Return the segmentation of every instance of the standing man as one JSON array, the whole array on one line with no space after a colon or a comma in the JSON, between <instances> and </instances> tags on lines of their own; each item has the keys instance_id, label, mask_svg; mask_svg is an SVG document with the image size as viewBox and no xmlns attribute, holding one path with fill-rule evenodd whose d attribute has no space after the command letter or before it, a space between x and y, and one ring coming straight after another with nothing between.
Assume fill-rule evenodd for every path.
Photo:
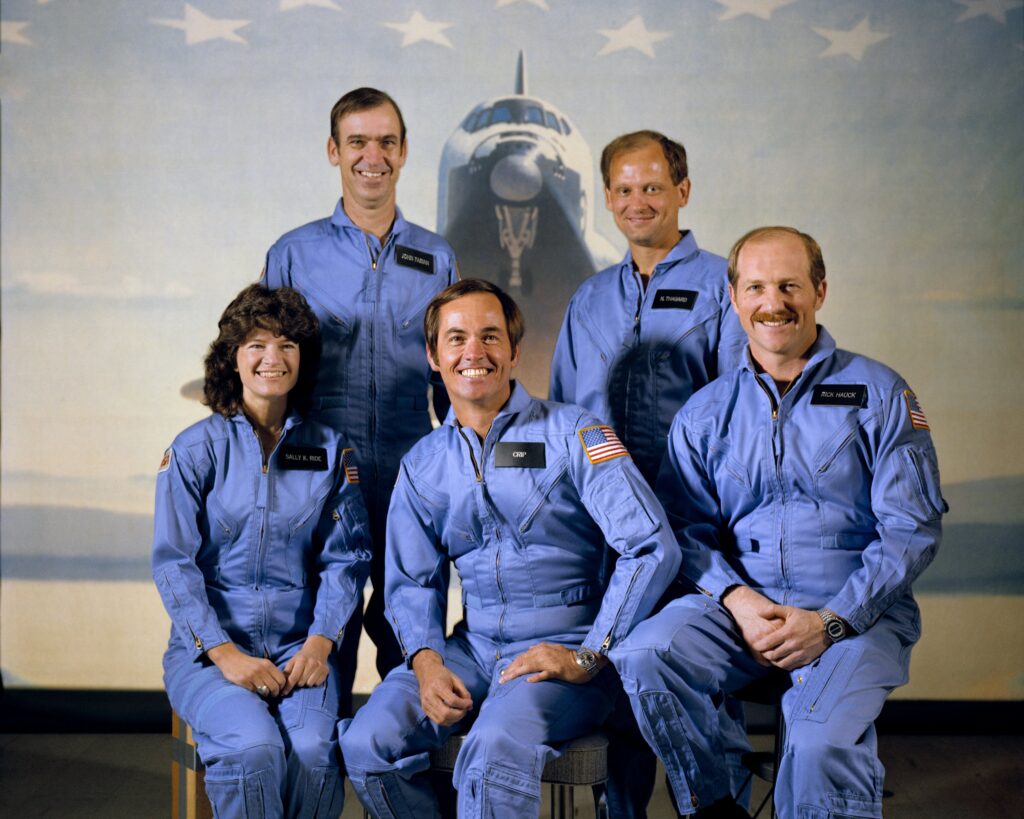
<instances>
[{"instance_id":1,"label":"standing man","mask_svg":"<svg viewBox=\"0 0 1024 819\"><path fill-rule=\"evenodd\" d=\"M570 302L552 360L550 399L580 404L611 423L652 487L665 451L666 436L674 414L695 391L738 362L744 336L728 303L725 259L699 249L692 232L679 230L679 212L688 202L691 185L684 146L657 132L645 130L619 136L605 147L600 160L607 206L630 247L622 263L596 274L583 283Z\"/></svg>"},{"instance_id":2,"label":"standing man","mask_svg":"<svg viewBox=\"0 0 1024 819\"><path fill-rule=\"evenodd\" d=\"M373 593L365 615L366 629L377 648L376 666L382 677L403 658L383 613L383 554L387 510L401 457L431 428L428 407L429 369L423 359L422 314L432 297L458 278L454 253L442 237L406 221L396 205L396 184L407 157L406 127L399 107L387 93L371 88L358 88L342 96L331 110L327 157L341 171L342 195L331 217L307 224L282 236L266 254L265 279L268 287L290 286L304 295L320 320L323 346L311 416L345 434L359 455L358 467L375 547L371 571ZM359 623L354 617L345 641L352 658L345 665L354 672ZM447 408L439 387L434 396Z\"/></svg>"},{"instance_id":3,"label":"standing man","mask_svg":"<svg viewBox=\"0 0 1024 819\"><path fill-rule=\"evenodd\" d=\"M786 722L785 749L774 793L780 817L881 817L883 768L877 757L874 723L890 691L907 682L910 650L920 635L919 614L910 584L931 561L939 544L944 503L928 423L912 391L898 374L876 361L840 349L814 318L826 295L825 266L815 240L790 227L755 229L736 242L729 259L730 297L750 342L745 363L694 395L673 422L665 465L658 487L684 551L682 574L691 581L693 592L673 601L611 652L646 738L663 761L681 813L707 817L746 816L729 798L714 701L762 677L774 674L790 685L780 702Z\"/></svg>"},{"instance_id":4,"label":"standing man","mask_svg":"<svg viewBox=\"0 0 1024 819\"><path fill-rule=\"evenodd\" d=\"M607 205L630 248L620 264L596 274L583 283L570 302L552 360L550 399L580 404L611 423L650 485L654 486L666 446L667 433L673 417L693 392L737 364L746 338L729 304L725 258L700 250L692 232L679 230L679 211L687 205L691 188L685 146L653 130L642 130L617 137L604 148L600 161ZM628 705L623 702L618 710L623 717L608 725L611 739L609 798L616 815L642 817L654 786L655 761L633 726ZM731 738L731 766L738 772L737 783L745 779L739 756L748 748L740 703L728 698L722 706L722 720Z\"/></svg>"},{"instance_id":5,"label":"standing man","mask_svg":"<svg viewBox=\"0 0 1024 819\"><path fill-rule=\"evenodd\" d=\"M348 774L363 804L376 817L436 817L438 807L427 776L428 752L471 724L454 771L460 818L538 816L541 771L561 745L602 725L620 687L613 670L605 669L607 653L650 611L678 570L678 546L658 502L612 430L579 407L537 400L510 379L519 360L524 321L515 302L490 281L464 280L441 292L426 310L425 332L429 365L440 373L452 402L446 423L416 444L403 460L389 515L386 579L387 608L409 664L392 670L352 721L341 722L340 742ZM450 561L462 579L465 618L446 640L444 627ZM606 541L620 556L613 574L605 576Z\"/></svg>"}]
</instances>

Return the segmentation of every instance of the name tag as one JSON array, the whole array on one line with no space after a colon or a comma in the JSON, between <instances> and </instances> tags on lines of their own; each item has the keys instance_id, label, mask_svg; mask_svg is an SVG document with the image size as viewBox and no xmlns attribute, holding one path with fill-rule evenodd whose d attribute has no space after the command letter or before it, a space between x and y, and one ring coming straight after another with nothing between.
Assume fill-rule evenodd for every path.
<instances>
[{"instance_id":1,"label":"name tag","mask_svg":"<svg viewBox=\"0 0 1024 819\"><path fill-rule=\"evenodd\" d=\"M277 459L278 466L284 469L307 470L323 471L328 469L327 453L324 448L282 445L278 450Z\"/></svg>"},{"instance_id":2,"label":"name tag","mask_svg":"<svg viewBox=\"0 0 1024 819\"><path fill-rule=\"evenodd\" d=\"M698 291L687 290L661 289L656 292L653 303L652 309L674 309L691 310L694 308L698 295Z\"/></svg>"},{"instance_id":3,"label":"name tag","mask_svg":"<svg viewBox=\"0 0 1024 819\"><path fill-rule=\"evenodd\" d=\"M398 264L420 270L425 273L434 274L434 256L430 254L409 247L397 245L395 251L395 257Z\"/></svg>"},{"instance_id":4,"label":"name tag","mask_svg":"<svg viewBox=\"0 0 1024 819\"><path fill-rule=\"evenodd\" d=\"M862 384L818 384L813 387L811 405L850 406L865 407L867 397L867 386Z\"/></svg>"},{"instance_id":5,"label":"name tag","mask_svg":"<svg viewBox=\"0 0 1024 819\"><path fill-rule=\"evenodd\" d=\"M544 442L499 442L495 448L494 462L496 467L545 468L546 464L545 447Z\"/></svg>"}]
</instances>

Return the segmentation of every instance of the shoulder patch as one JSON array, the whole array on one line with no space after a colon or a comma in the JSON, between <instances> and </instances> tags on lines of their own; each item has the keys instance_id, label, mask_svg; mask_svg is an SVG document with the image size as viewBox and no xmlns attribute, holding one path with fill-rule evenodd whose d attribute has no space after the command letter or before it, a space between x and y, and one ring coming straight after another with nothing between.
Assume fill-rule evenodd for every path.
<instances>
[{"instance_id":1,"label":"shoulder patch","mask_svg":"<svg viewBox=\"0 0 1024 819\"><path fill-rule=\"evenodd\" d=\"M910 421L913 428L925 430L930 430L930 426L914 392L909 389L904 389L904 397Z\"/></svg>"},{"instance_id":2,"label":"shoulder patch","mask_svg":"<svg viewBox=\"0 0 1024 819\"><path fill-rule=\"evenodd\" d=\"M619 457L629 457L628 451L621 442L611 427L604 425L596 425L581 429L577 432L585 453L592 464L596 464Z\"/></svg>"},{"instance_id":3,"label":"shoulder patch","mask_svg":"<svg viewBox=\"0 0 1024 819\"><path fill-rule=\"evenodd\" d=\"M165 451L162 457L158 470L158 474L167 471L171 462L173 454L172 448L168 447Z\"/></svg>"},{"instance_id":4,"label":"shoulder patch","mask_svg":"<svg viewBox=\"0 0 1024 819\"><path fill-rule=\"evenodd\" d=\"M356 485L360 483L358 469L355 460L354 449L350 448L345 448L342 454L342 463L345 474L346 481L350 484Z\"/></svg>"}]
</instances>

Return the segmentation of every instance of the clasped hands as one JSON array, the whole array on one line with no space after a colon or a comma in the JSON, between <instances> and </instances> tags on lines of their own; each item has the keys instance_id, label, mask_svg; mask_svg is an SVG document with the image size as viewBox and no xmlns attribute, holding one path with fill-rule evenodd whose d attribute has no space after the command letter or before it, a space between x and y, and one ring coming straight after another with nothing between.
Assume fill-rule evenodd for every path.
<instances>
[{"instance_id":1,"label":"clasped hands","mask_svg":"<svg viewBox=\"0 0 1024 819\"><path fill-rule=\"evenodd\" d=\"M323 684L329 673L328 658L334 644L326 637L319 635L310 635L296 654L280 669L269 659L255 657L245 653L232 643L225 643L208 649L207 654L228 681L268 698L286 697L295 687L314 687Z\"/></svg>"},{"instance_id":2,"label":"clasped hands","mask_svg":"<svg viewBox=\"0 0 1024 819\"><path fill-rule=\"evenodd\" d=\"M831 643L826 635L823 622L816 612L795 607L779 605L747 586L734 586L723 595L722 603L731 614L752 656L760 665L773 666L788 671L805 666L819 657Z\"/></svg>"}]
</instances>

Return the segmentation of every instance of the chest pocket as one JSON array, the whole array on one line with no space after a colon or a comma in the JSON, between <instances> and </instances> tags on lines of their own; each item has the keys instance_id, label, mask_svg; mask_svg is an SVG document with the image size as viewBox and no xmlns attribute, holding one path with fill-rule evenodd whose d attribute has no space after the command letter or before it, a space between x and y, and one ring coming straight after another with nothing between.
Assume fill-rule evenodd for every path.
<instances>
[{"instance_id":1,"label":"chest pocket","mask_svg":"<svg viewBox=\"0 0 1024 819\"><path fill-rule=\"evenodd\" d=\"M563 457L551 467L548 468L534 486L516 516L518 524L518 530L520 534L527 534L543 508L547 503L551 492L567 473L568 467L567 459ZM532 470L520 470L527 474Z\"/></svg>"},{"instance_id":2,"label":"chest pocket","mask_svg":"<svg viewBox=\"0 0 1024 819\"><path fill-rule=\"evenodd\" d=\"M818 501L824 503L834 501L848 504L858 496L869 490L871 483L864 478L870 473L861 439L862 429L860 416L856 411L848 411L847 416L833 433L824 441L813 458L813 481ZM838 408L821 407L822 415ZM828 420L823 417L821 422Z\"/></svg>"},{"instance_id":3,"label":"chest pocket","mask_svg":"<svg viewBox=\"0 0 1024 819\"><path fill-rule=\"evenodd\" d=\"M308 501L296 514L291 517L288 524L287 573L293 583L301 588L307 584L308 577L316 559L313 548L313 530L319 520L322 507L334 483L333 471L329 471L314 486Z\"/></svg>"}]
</instances>

